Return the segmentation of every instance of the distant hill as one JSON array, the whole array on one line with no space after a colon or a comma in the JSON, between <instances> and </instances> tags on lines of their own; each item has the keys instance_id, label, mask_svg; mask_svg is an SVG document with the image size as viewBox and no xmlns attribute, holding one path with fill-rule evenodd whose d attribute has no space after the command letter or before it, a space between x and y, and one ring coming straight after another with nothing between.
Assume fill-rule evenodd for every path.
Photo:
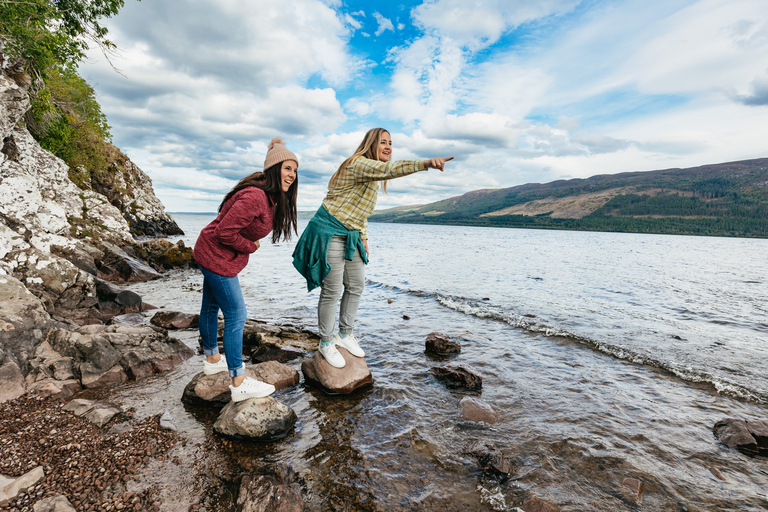
<instances>
[{"instance_id":1,"label":"distant hill","mask_svg":"<svg viewBox=\"0 0 768 512\"><path fill-rule=\"evenodd\" d=\"M426 205L393 208L376 212L369 218L372 222L420 223L626 232L753 237L768 237L768 158L684 168L594 176L586 179L560 180L544 184L533 183L509 188L480 190Z\"/></svg>"}]
</instances>

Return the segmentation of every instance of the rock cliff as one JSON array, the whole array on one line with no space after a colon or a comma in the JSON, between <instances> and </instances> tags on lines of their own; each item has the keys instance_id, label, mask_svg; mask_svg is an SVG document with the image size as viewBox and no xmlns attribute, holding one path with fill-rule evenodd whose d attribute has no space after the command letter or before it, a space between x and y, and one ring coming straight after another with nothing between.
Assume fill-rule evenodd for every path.
<instances>
[{"instance_id":1,"label":"rock cliff","mask_svg":"<svg viewBox=\"0 0 768 512\"><path fill-rule=\"evenodd\" d=\"M107 281L125 282L158 278L173 260L175 266L192 265L191 249L165 241L159 245L157 240L141 242L134 237L171 235L182 233L155 195L149 177L116 148L108 168L83 189L70 181L67 164L38 145L24 124L24 115L30 107L28 89L32 80L0 54L0 137L3 141L0 158L0 329L0 402L29 389L34 382L52 376L53 369L42 370L31 363L51 330L76 330L86 325L108 323L116 315L140 311L143 306L140 299L127 302L118 300L121 290ZM73 377L81 382L85 374L82 370L89 363L87 354L77 361ZM149 255L158 261L142 261Z\"/></svg>"}]
</instances>

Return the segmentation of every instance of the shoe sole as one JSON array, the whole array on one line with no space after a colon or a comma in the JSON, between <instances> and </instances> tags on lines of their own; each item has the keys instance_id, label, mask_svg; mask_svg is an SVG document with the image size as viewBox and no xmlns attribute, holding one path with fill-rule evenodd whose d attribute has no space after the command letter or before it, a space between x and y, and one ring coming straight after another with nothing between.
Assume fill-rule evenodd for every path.
<instances>
[{"instance_id":1,"label":"shoe sole","mask_svg":"<svg viewBox=\"0 0 768 512\"><path fill-rule=\"evenodd\" d=\"M206 375L214 375L218 373L226 372L228 368L214 369L204 368L203 373Z\"/></svg>"},{"instance_id":2,"label":"shoe sole","mask_svg":"<svg viewBox=\"0 0 768 512\"><path fill-rule=\"evenodd\" d=\"M233 396L231 397L233 402L239 402L254 398L261 398L270 396L275 391L273 390L268 393L264 393L252 394L242 395L237 397Z\"/></svg>"},{"instance_id":3,"label":"shoe sole","mask_svg":"<svg viewBox=\"0 0 768 512\"><path fill-rule=\"evenodd\" d=\"M348 347L342 345L338 345L348 351L352 356L360 358L364 358L365 357L365 353L363 351L362 355L358 355L358 354L352 352Z\"/></svg>"}]
</instances>

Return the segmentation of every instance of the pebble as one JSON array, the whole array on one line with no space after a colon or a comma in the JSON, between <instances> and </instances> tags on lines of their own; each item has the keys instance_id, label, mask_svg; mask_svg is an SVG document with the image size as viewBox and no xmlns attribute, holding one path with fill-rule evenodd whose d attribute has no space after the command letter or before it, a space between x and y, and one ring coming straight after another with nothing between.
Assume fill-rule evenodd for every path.
<instances>
[{"instance_id":1,"label":"pebble","mask_svg":"<svg viewBox=\"0 0 768 512\"><path fill-rule=\"evenodd\" d=\"M133 429L120 433L108 433L85 420L62 410L63 401L52 398L43 398L33 395L26 395L0 405L0 474L10 477L20 476L33 467L42 465L46 476L34 487L6 502L0 502L0 511L14 511L31 510L31 505L41 499L59 494L66 496L77 510L160 511L159 504L155 502L157 490L151 486L138 493L126 492L126 482L140 474L143 466L153 459L164 460L166 452L172 448L179 439L175 432L158 428L160 415L140 420L131 420Z\"/></svg>"}]
</instances>

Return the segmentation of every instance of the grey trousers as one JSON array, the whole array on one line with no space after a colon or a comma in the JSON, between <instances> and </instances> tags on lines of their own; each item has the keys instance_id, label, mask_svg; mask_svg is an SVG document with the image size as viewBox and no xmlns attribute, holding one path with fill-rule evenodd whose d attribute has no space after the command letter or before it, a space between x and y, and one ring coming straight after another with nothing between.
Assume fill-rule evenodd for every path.
<instances>
[{"instance_id":1,"label":"grey trousers","mask_svg":"<svg viewBox=\"0 0 768 512\"><path fill-rule=\"evenodd\" d=\"M346 237L334 236L331 241L328 253L328 261L332 268L330 272L323 281L318 303L318 325L322 341L327 342L333 339L335 332L335 322L337 305L341 296L341 302L339 314L339 332L346 334L352 333L355 319L364 286L365 265L358 250L356 250L352 261L344 259Z\"/></svg>"}]
</instances>

